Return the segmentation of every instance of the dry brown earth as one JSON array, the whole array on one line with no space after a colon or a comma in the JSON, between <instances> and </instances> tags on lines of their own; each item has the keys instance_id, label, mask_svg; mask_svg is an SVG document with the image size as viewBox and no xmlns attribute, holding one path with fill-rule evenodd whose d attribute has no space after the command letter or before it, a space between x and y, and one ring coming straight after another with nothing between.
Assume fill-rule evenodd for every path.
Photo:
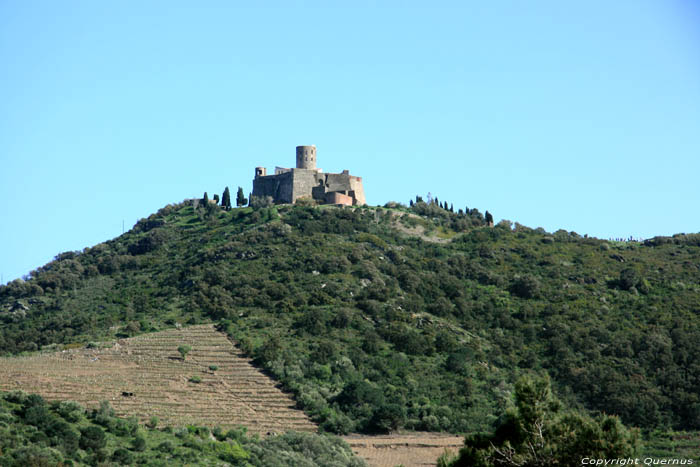
<instances>
[{"instance_id":1,"label":"dry brown earth","mask_svg":"<svg viewBox=\"0 0 700 467\"><path fill-rule=\"evenodd\" d=\"M344 437L355 453L366 460L372 467L393 467L400 465L407 467L416 467L435 466L437 458L446 450L456 454L463 445L464 438L447 434L413 432L413 433L388 435L384 436L372 436L352 435Z\"/></svg>"}]
</instances>

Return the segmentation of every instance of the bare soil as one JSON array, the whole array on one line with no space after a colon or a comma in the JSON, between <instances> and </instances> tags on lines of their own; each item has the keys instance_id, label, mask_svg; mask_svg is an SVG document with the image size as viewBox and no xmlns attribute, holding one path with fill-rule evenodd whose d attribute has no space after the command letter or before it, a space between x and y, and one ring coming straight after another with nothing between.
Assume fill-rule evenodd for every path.
<instances>
[{"instance_id":1,"label":"bare soil","mask_svg":"<svg viewBox=\"0 0 700 467\"><path fill-rule=\"evenodd\" d=\"M448 434L421 432L412 432L412 433L377 436L349 435L343 438L352 448L355 453L366 460L371 467L393 467L400 465L407 467L416 467L435 466L438 457L446 450L456 454L463 445L464 438Z\"/></svg>"}]
</instances>

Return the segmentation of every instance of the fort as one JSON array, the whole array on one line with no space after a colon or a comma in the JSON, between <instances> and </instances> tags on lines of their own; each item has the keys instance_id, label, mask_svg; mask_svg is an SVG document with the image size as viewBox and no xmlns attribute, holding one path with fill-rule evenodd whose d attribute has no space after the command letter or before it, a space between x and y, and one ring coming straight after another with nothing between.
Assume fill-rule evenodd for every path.
<instances>
[{"instance_id":1,"label":"fort","mask_svg":"<svg viewBox=\"0 0 700 467\"><path fill-rule=\"evenodd\" d=\"M320 204L336 204L352 206L366 204L361 177L350 175L348 170L338 173L325 173L320 169L316 167L317 155L316 146L296 146L296 168L290 168L276 167L274 175L268 175L265 167L256 167L252 196L261 197L271 197L276 204L293 203L302 198L310 199Z\"/></svg>"}]
</instances>

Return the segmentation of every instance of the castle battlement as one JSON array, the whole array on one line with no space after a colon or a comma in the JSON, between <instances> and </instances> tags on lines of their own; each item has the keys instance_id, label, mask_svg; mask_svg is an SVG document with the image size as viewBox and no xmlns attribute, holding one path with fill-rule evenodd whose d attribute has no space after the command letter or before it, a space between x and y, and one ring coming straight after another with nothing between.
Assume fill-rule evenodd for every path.
<instances>
[{"instance_id":1,"label":"castle battlement","mask_svg":"<svg viewBox=\"0 0 700 467\"><path fill-rule=\"evenodd\" d=\"M310 198L322 204L366 205L361 177L350 175L348 169L340 173L325 173L316 167L316 146L296 146L296 168L290 168L276 167L274 175L267 175L267 169L263 167L256 167L252 196L271 196L276 204L287 203L295 203L298 198Z\"/></svg>"}]
</instances>

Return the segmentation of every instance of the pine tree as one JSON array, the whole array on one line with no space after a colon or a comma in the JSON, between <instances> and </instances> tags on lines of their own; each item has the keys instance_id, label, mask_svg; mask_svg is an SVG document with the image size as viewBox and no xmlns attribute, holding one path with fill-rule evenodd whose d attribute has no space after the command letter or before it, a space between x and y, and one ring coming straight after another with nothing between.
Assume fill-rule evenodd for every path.
<instances>
[{"instance_id":1,"label":"pine tree","mask_svg":"<svg viewBox=\"0 0 700 467\"><path fill-rule=\"evenodd\" d=\"M493 216L488 212L490 211L486 211L485 214L485 220L487 225L493 225Z\"/></svg>"},{"instance_id":2,"label":"pine tree","mask_svg":"<svg viewBox=\"0 0 700 467\"><path fill-rule=\"evenodd\" d=\"M209 200L207 192L204 192L203 200L203 204L206 208L207 204L208 206Z\"/></svg>"},{"instance_id":3,"label":"pine tree","mask_svg":"<svg viewBox=\"0 0 700 467\"><path fill-rule=\"evenodd\" d=\"M222 197L222 201L221 205L227 210L231 210L231 204L229 187L227 186L224 191Z\"/></svg>"},{"instance_id":4,"label":"pine tree","mask_svg":"<svg viewBox=\"0 0 700 467\"><path fill-rule=\"evenodd\" d=\"M237 195L237 199L236 202L238 207L244 206L247 202L246 198L245 198L242 187L238 187Z\"/></svg>"}]
</instances>

